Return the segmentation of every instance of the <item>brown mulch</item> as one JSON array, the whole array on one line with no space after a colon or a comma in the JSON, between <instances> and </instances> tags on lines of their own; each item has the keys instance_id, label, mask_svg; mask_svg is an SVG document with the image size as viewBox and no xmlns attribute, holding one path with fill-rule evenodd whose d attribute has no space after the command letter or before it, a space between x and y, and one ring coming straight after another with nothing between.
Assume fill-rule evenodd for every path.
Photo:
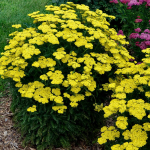
<instances>
[{"instance_id":1,"label":"brown mulch","mask_svg":"<svg viewBox=\"0 0 150 150\"><path fill-rule=\"evenodd\" d=\"M10 95L7 95L5 92L5 96L0 98L0 149L3 150L23 150L23 147L21 146L20 135L21 134L17 133L13 126L12 118L13 114L10 112L10 108L11 100L12 100Z\"/></svg>"},{"instance_id":2,"label":"brown mulch","mask_svg":"<svg viewBox=\"0 0 150 150\"><path fill-rule=\"evenodd\" d=\"M10 107L12 99L10 95L9 96L9 91L5 92L4 96L0 96L0 150L36 150L35 146L34 148L32 148L27 146L25 147L22 146L22 141L20 133L18 133L16 129L13 127L13 123L12 118L13 118L13 114L10 110ZM98 144L94 144L91 146L89 146L85 145L85 142L81 141L78 147L75 147L72 143L72 147L71 150L102 150L102 146ZM55 148L52 150L64 150L66 149L60 148Z\"/></svg>"}]
</instances>

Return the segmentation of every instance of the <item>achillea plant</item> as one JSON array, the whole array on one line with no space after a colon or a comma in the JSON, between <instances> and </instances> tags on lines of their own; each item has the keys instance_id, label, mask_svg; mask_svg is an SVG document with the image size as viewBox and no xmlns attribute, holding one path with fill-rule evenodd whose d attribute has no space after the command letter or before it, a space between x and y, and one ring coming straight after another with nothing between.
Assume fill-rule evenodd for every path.
<instances>
[{"instance_id":1,"label":"achillea plant","mask_svg":"<svg viewBox=\"0 0 150 150\"><path fill-rule=\"evenodd\" d=\"M148 47L141 52L146 53L146 57L142 59L143 63L138 64L137 62L131 63L133 62L128 62L125 68L119 69L114 73L118 75L118 76L115 80L111 79L108 81L111 83L106 83L103 85L103 89L106 90L112 90L113 92L112 96L113 98L110 103L110 105L103 108L104 112L104 117L106 118L114 114L115 114L116 118L115 126L112 127L114 131L112 134L113 134L113 138L110 139L107 135L106 137L107 132L110 132L110 129L106 129L106 127L105 126L101 128L102 135L98 140L99 144L103 144L105 143L111 147L111 150L122 149L122 150L135 149L135 150L142 149L149 149L149 144L148 140L150 136L149 134L150 128L150 124L149 120L150 116L149 114L150 110L150 105L149 100L150 94L149 89L150 91L150 79L149 74L150 67L149 69L150 57L149 58L150 50ZM115 142L108 144L106 139L108 139ZM115 139L118 138L120 139Z\"/></svg>"},{"instance_id":2,"label":"achillea plant","mask_svg":"<svg viewBox=\"0 0 150 150\"><path fill-rule=\"evenodd\" d=\"M47 14L39 14L39 11L28 14L30 17L34 18L34 26L26 29L18 29L21 25L13 25L19 30L9 35L14 37L9 41L9 45L5 46L5 51L0 59L0 74L2 78L8 78L12 79L13 100L11 108L15 115L16 124L25 136L24 144L29 143L36 145L38 149L43 149L49 146L58 146L69 147L69 143L73 140L77 140L77 137L83 138L84 135L95 133L96 130L102 126L104 121L102 109L106 96L106 91L99 91L103 84L107 82L109 77L115 77L114 72L119 68L125 68L129 59L134 59L122 45L123 44L129 44L125 40L125 36L117 34L116 30L108 27L109 25L106 18L114 19L116 17L107 15L100 10L90 11L88 6L76 4L69 2L66 4L62 4L59 6L50 5L45 8L50 12Z\"/></svg>"}]
</instances>

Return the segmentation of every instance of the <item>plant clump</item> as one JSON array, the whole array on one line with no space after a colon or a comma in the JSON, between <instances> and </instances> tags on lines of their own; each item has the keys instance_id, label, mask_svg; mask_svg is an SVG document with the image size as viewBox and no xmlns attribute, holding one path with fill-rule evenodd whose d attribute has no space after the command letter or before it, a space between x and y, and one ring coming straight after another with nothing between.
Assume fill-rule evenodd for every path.
<instances>
[{"instance_id":1,"label":"plant clump","mask_svg":"<svg viewBox=\"0 0 150 150\"><path fill-rule=\"evenodd\" d=\"M110 78L119 77L120 76L113 73L117 72L118 75L120 71L124 70L125 73L132 71L128 67L135 65L128 60L134 58L128 54L130 53L122 46L129 43L125 41L125 36L121 35L118 35L114 28L109 28L109 24L106 19L107 18L114 19L115 17L104 13L100 10L90 11L88 6L76 4L67 1L67 4L62 4L59 6L47 5L46 10L50 13L46 14L39 14L39 11L27 15L34 19L32 27L23 29L19 25L13 26L19 30L9 35L13 37L9 42L9 45L5 46L5 51L0 59L0 74L2 78L10 78L12 82L12 86L14 98L11 107L15 114L17 125L25 136L25 143L29 143L29 141L39 149L43 149L49 146L59 146L68 147L69 145L70 139L76 139L76 137L82 137L88 128L91 132L103 124L103 114L101 110L103 109L103 103L105 102L107 90L110 89L117 91L112 95L120 100L126 98L126 93L131 93L136 86L134 88L133 79L126 79L129 83L125 86L126 81L117 83L121 85L115 90L116 84L105 84ZM122 117L117 120L122 119L125 123L124 125L117 125L121 128L125 128L126 118ZM122 110L118 107L119 110L124 112L126 109ZM104 86L106 90L101 90ZM114 136L119 137L118 133ZM124 101L123 103L119 105L125 105ZM109 116L111 112L105 115ZM138 72L138 68L135 72Z\"/></svg>"}]
</instances>

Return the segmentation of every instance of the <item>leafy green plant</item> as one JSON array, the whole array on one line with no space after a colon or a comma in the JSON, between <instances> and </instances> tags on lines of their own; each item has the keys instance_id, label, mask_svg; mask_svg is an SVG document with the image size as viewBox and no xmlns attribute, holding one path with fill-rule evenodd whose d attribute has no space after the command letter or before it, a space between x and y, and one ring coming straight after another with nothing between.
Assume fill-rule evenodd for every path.
<instances>
[{"instance_id":1,"label":"leafy green plant","mask_svg":"<svg viewBox=\"0 0 150 150\"><path fill-rule=\"evenodd\" d=\"M5 46L5 52L1 53L2 57L0 59L0 75L4 78L10 78L13 98L11 109L15 114L14 120L16 121L16 125L25 137L24 144L29 143L36 146L39 150L49 147L58 146L68 147L73 140L82 139L82 138L88 142L94 140L97 132L103 124L105 122L102 111L104 103L111 92L101 90L104 83L108 82L109 78L115 78L114 72L119 68L125 67L127 62L132 58L122 44L128 44L122 35L117 35L116 31L108 27L109 25L106 18L114 19L115 17L104 13L100 10L90 11L88 6L84 5L77 5L69 1L67 4L61 4L60 6L46 5L46 9L50 12L46 14L39 14L39 10L28 15L32 18L34 18L33 25L29 27L25 28L19 24L11 25L18 30L10 34L11 38L8 45ZM86 137L90 137L86 135L91 135L90 139Z\"/></svg>"}]
</instances>

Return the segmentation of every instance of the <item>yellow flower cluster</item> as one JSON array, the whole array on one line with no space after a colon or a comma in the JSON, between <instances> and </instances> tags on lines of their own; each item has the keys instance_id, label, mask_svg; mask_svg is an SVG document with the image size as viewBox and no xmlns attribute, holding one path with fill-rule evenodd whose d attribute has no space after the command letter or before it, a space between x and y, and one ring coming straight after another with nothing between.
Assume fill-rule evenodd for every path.
<instances>
[{"instance_id":1,"label":"yellow flower cluster","mask_svg":"<svg viewBox=\"0 0 150 150\"><path fill-rule=\"evenodd\" d=\"M121 129L126 129L128 124L127 120L128 118L123 116L119 116L118 118L117 116L116 126Z\"/></svg>"},{"instance_id":2,"label":"yellow flower cluster","mask_svg":"<svg viewBox=\"0 0 150 150\"><path fill-rule=\"evenodd\" d=\"M150 104L148 103L144 103L144 100L140 99L137 100L133 99L129 101L128 100L127 108L128 106L128 110L130 114L131 115L132 115L140 120L142 120L145 115L146 117L146 113L145 110L150 110Z\"/></svg>"},{"instance_id":3,"label":"yellow flower cluster","mask_svg":"<svg viewBox=\"0 0 150 150\"><path fill-rule=\"evenodd\" d=\"M128 111L130 115L132 115L137 118L137 119L142 120L143 117L146 116L146 112L144 111L149 110L150 110L150 104L148 103L144 103L144 100L140 99L137 100L133 99L128 101L126 105L126 101L125 100L113 99L110 103L110 105L109 106L105 106L103 109L105 113L104 116L106 118L112 115L113 114L117 113L119 111L121 113L125 113L123 112Z\"/></svg>"},{"instance_id":4,"label":"yellow flower cluster","mask_svg":"<svg viewBox=\"0 0 150 150\"><path fill-rule=\"evenodd\" d=\"M111 99L109 106L105 106L103 109L105 113L104 116L106 118L112 115L113 114L117 113L119 111L121 113L125 112L127 108L126 109L127 105L126 107L126 101L125 100L113 99L112 101Z\"/></svg>"},{"instance_id":5,"label":"yellow flower cluster","mask_svg":"<svg viewBox=\"0 0 150 150\"><path fill-rule=\"evenodd\" d=\"M96 107L95 108L94 110L98 112L100 112L103 108L103 103L100 104L102 105L98 105L97 103L96 103L92 105Z\"/></svg>"},{"instance_id":6,"label":"yellow flower cluster","mask_svg":"<svg viewBox=\"0 0 150 150\"><path fill-rule=\"evenodd\" d=\"M56 60L55 62L52 58L45 58L44 56L40 56L38 59L38 61L33 61L35 62L31 65L38 68L39 67L43 69L44 68L50 67L49 68L50 71L56 64ZM53 70L54 70L54 69L53 68Z\"/></svg>"},{"instance_id":7,"label":"yellow flower cluster","mask_svg":"<svg viewBox=\"0 0 150 150\"><path fill-rule=\"evenodd\" d=\"M114 126L107 127L105 126L101 128L101 131L102 133L100 138L98 138L98 142L99 144L103 144L107 142L107 140L115 141L114 140L116 139L114 138L119 138L120 137L120 133L121 132L117 131L117 128L116 130Z\"/></svg>"},{"instance_id":8,"label":"yellow flower cluster","mask_svg":"<svg viewBox=\"0 0 150 150\"><path fill-rule=\"evenodd\" d=\"M131 144L136 147L138 148L143 146L146 145L146 141L148 137L146 131L142 130L144 128L140 125L136 124L132 127L131 131L128 130L124 131L122 135L123 135L125 140L129 140L130 139L131 140Z\"/></svg>"},{"instance_id":9,"label":"yellow flower cluster","mask_svg":"<svg viewBox=\"0 0 150 150\"><path fill-rule=\"evenodd\" d=\"M29 112L33 112L38 111L36 109L36 105L32 105L34 106L28 108L27 111Z\"/></svg>"},{"instance_id":10,"label":"yellow flower cluster","mask_svg":"<svg viewBox=\"0 0 150 150\"><path fill-rule=\"evenodd\" d=\"M146 145L146 141L148 138L146 131L149 131L150 129L150 128L146 127L150 124L149 123L145 123L144 125L143 123L143 128L141 125L135 124L130 131L128 130L124 131L122 135L123 135L125 140L131 140L131 142L126 142L122 144L123 145L118 144L111 146L111 150L139 150L139 148L144 147L142 146Z\"/></svg>"},{"instance_id":11,"label":"yellow flower cluster","mask_svg":"<svg viewBox=\"0 0 150 150\"><path fill-rule=\"evenodd\" d=\"M53 110L59 112L57 113L63 114L64 112L67 108L66 106L53 106L52 108Z\"/></svg>"},{"instance_id":12,"label":"yellow flower cluster","mask_svg":"<svg viewBox=\"0 0 150 150\"><path fill-rule=\"evenodd\" d=\"M20 28L21 26L21 24L14 24L16 25L12 25L12 27L16 28Z\"/></svg>"},{"instance_id":13,"label":"yellow flower cluster","mask_svg":"<svg viewBox=\"0 0 150 150\"><path fill-rule=\"evenodd\" d=\"M136 147L131 143L133 142L126 142L122 144L123 145L118 144L111 146L111 150L138 150L140 149Z\"/></svg>"}]
</instances>

